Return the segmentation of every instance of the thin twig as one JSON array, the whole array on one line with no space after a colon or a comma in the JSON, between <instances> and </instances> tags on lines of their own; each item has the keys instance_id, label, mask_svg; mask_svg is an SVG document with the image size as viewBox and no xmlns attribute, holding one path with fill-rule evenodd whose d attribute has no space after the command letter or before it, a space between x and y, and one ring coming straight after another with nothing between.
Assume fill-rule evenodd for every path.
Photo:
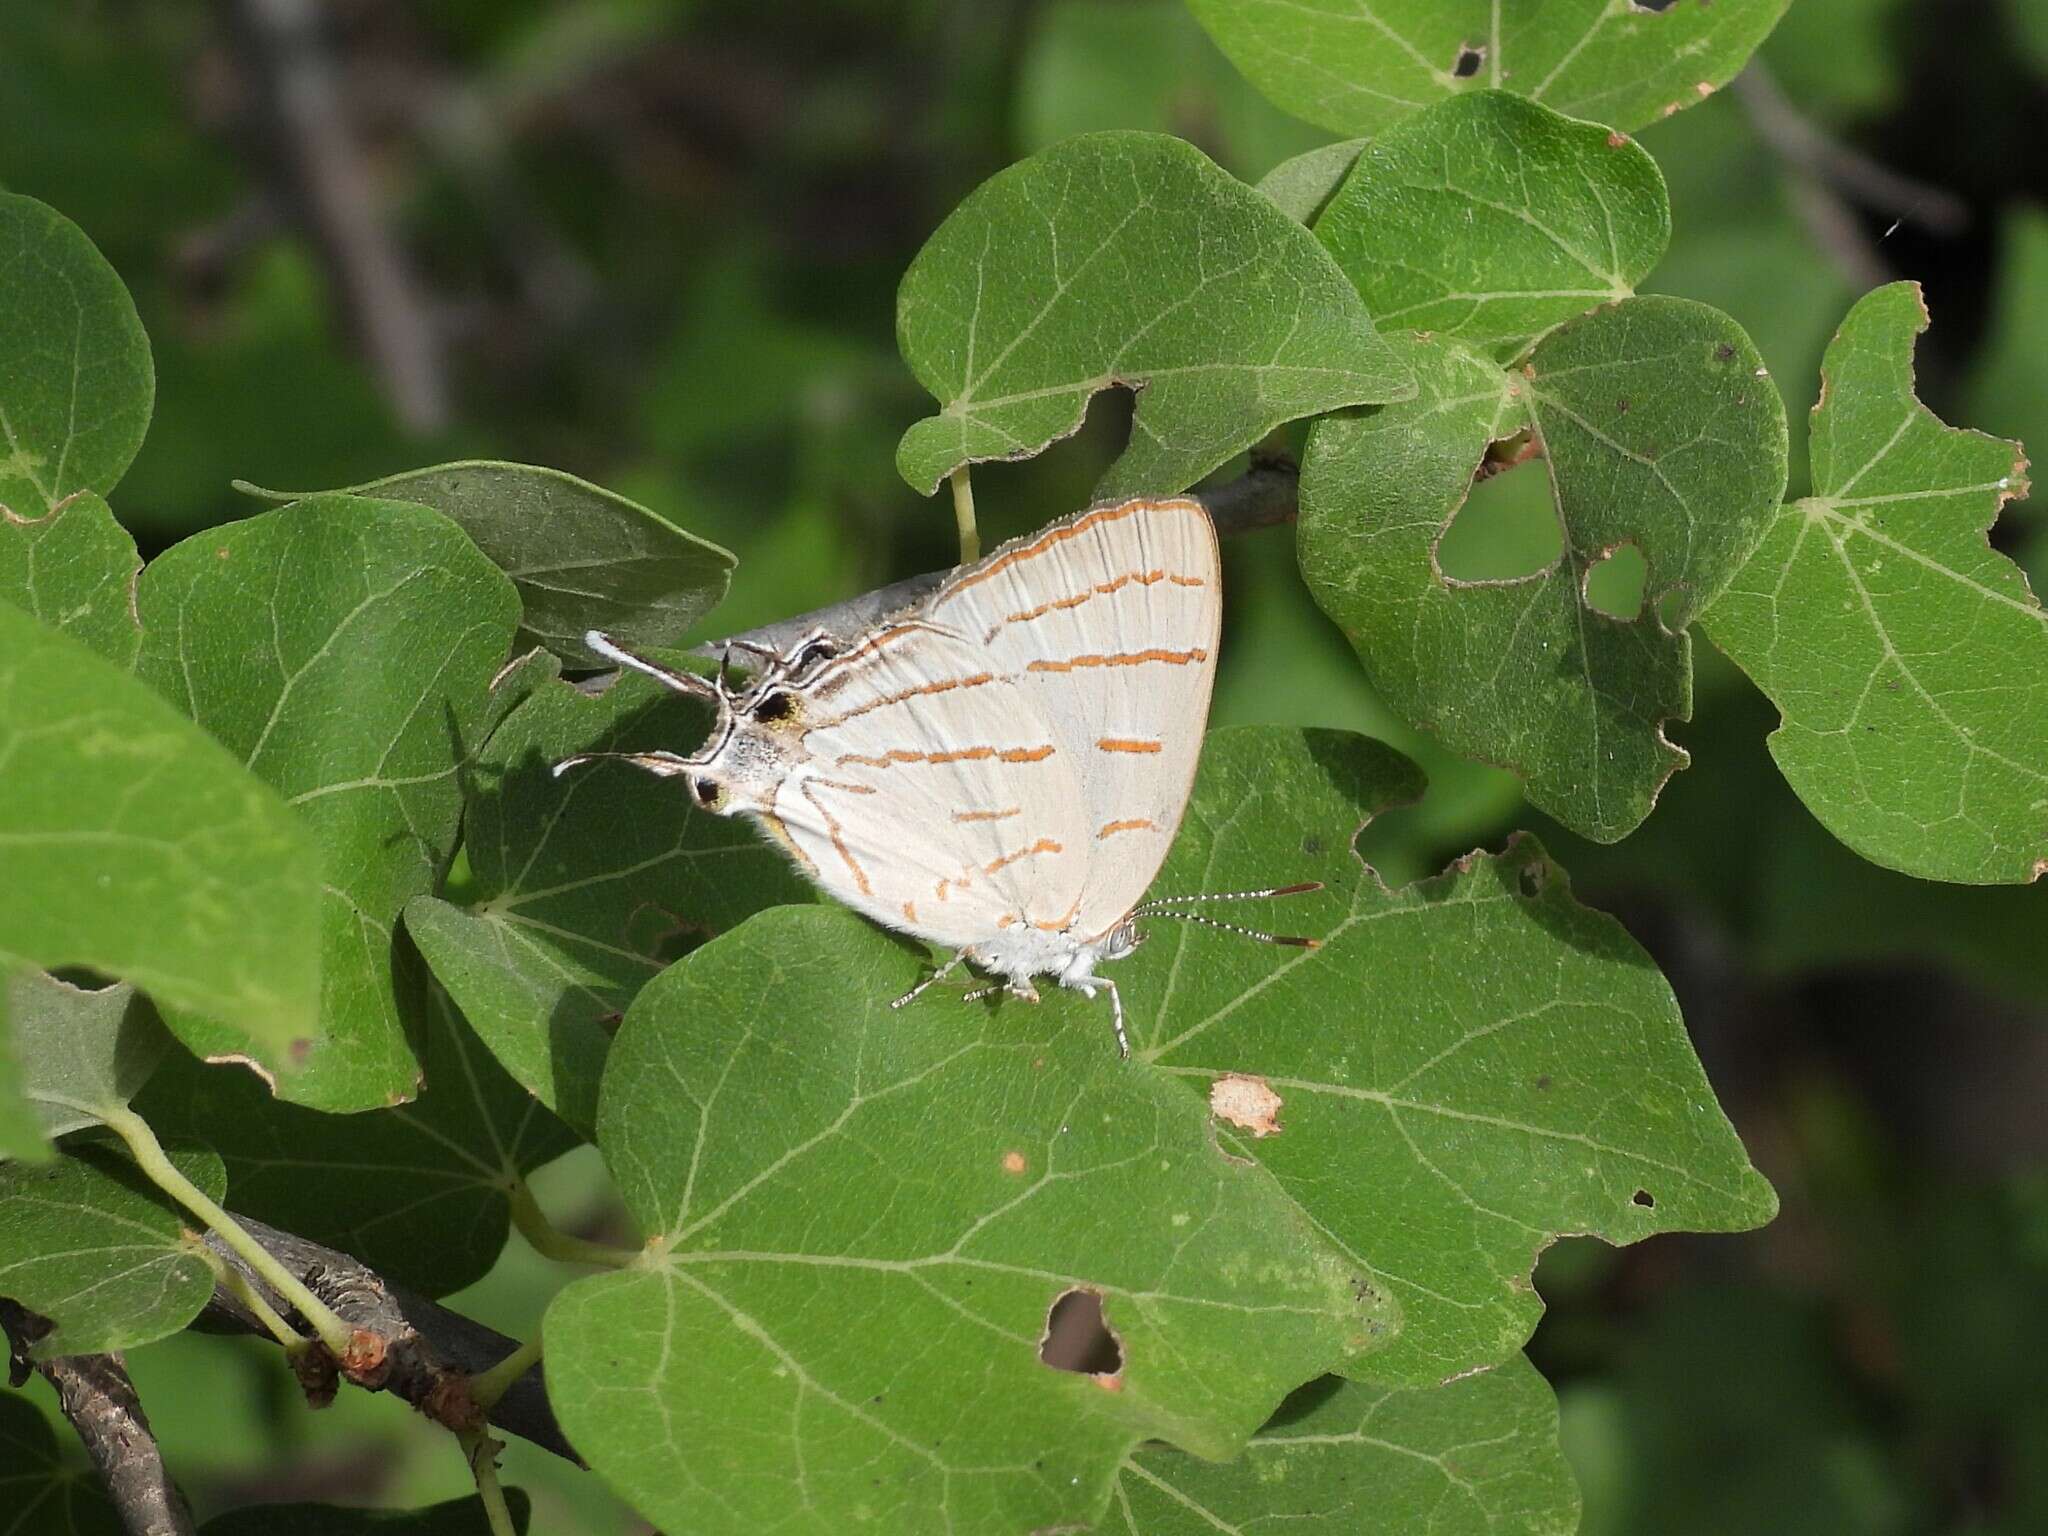
<instances>
[{"instance_id":1,"label":"thin twig","mask_svg":"<svg viewBox=\"0 0 2048 1536\"><path fill-rule=\"evenodd\" d=\"M1952 192L1912 180L1826 134L1801 113L1762 63L1753 61L1735 80L1731 87L1760 137L1786 165L1794 210L1816 243L1855 288L1866 289L1886 283L1893 274L1856 216L1852 201L1894 220L1914 222L1939 235L1954 235L1970 222L1969 204Z\"/></svg>"},{"instance_id":2,"label":"thin twig","mask_svg":"<svg viewBox=\"0 0 2048 1536\"><path fill-rule=\"evenodd\" d=\"M1915 223L1939 235L1956 235L1971 222L1969 202L1952 191L1910 178L1827 134L1799 111L1764 64L1753 60L1731 86L1762 139L1783 159L1829 184L1851 199L1884 216Z\"/></svg>"},{"instance_id":3,"label":"thin twig","mask_svg":"<svg viewBox=\"0 0 2048 1536\"><path fill-rule=\"evenodd\" d=\"M343 1319L367 1347L356 1352L363 1364L347 1373L357 1385L393 1394L450 1428L475 1427L478 1416L468 1383L518 1350L518 1342L387 1279L347 1254L239 1214L236 1222L278 1263ZM540 1371L534 1367L512 1382L484 1417L495 1426L576 1462L546 1398ZM220 1287L201 1315L200 1327L271 1337L264 1325L224 1287ZM211 1233L207 1245L238 1268L289 1318L291 1310Z\"/></svg>"},{"instance_id":4,"label":"thin twig","mask_svg":"<svg viewBox=\"0 0 2048 1536\"><path fill-rule=\"evenodd\" d=\"M312 0L238 0L232 10L273 125L273 138L286 178L361 335L364 348L401 425L423 434L441 429L449 419L448 389L439 333L402 248L392 234L320 27L319 8Z\"/></svg>"},{"instance_id":5,"label":"thin twig","mask_svg":"<svg viewBox=\"0 0 2048 1536\"><path fill-rule=\"evenodd\" d=\"M194 1527L189 1507L171 1479L138 1396L119 1354L93 1354L51 1358L37 1366L56 1390L63 1413L78 1434L98 1472L129 1536L192 1536Z\"/></svg>"},{"instance_id":6,"label":"thin twig","mask_svg":"<svg viewBox=\"0 0 2048 1536\"><path fill-rule=\"evenodd\" d=\"M779 621L696 647L693 654L717 658L727 646L744 643L783 651L817 628L843 638L859 633L908 608L935 590L950 572L935 571L901 580L836 604ZM1298 511L1298 470L1291 462L1277 460L1256 460L1244 474L1223 484L1187 493L1206 507L1220 537L1293 521Z\"/></svg>"}]
</instances>

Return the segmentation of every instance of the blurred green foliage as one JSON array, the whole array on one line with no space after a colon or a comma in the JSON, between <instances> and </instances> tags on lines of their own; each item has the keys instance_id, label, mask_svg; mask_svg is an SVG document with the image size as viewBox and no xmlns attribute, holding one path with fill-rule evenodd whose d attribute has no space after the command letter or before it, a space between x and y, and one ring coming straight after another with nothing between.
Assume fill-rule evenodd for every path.
<instances>
[{"instance_id":1,"label":"blurred green foliage","mask_svg":"<svg viewBox=\"0 0 2048 1536\"><path fill-rule=\"evenodd\" d=\"M49 200L92 235L132 292L156 353L156 421L124 486L123 509L146 553L256 507L227 484L348 485L438 460L499 456L583 473L739 555L732 595L710 622L726 633L947 561L951 510L915 498L892 469L895 440L927 407L892 340L896 282L917 248L965 193L1007 162L1076 132L1121 126L1182 133L1246 180L1327 137L1267 104L1168 0L801 0L767 9L731 0L349 0L326 7L319 43L347 104L379 231L403 257L452 409L426 430L402 424L330 245L307 216L303 168L267 113L276 67L225 8L59 0L0 9L0 186ZM1531 1352L1558 1387L1591 1532L2011 1533L2048 1525L2048 1420L2037 1384L2048 1267L2048 1175L2038 1105L2048 1074L2043 890L1933 886L1871 868L1826 835L1789 793L1762 746L1776 713L1702 643L1694 721L1673 733L1694 758L1635 837L1600 849L1526 811L1506 774L1453 759L1394 720L1301 589L1288 534L1274 530L1227 548L1231 604L1213 720L1361 728L1414 755L1431 776L1428 796L1371 828L1366 851L1389 880L1407 880L1518 822L1536 825L1583 895L1627 920L1670 975L1711 1078L1787 1209L1760 1235L1553 1249L1538 1277L1552 1311ZM1647 288L1715 304L1747 328L1795 415L1814 398L1820 352L1856 294L1886 276L1921 278L1937 321L1920 354L1920 392L1945 420L2048 445L2047 5L2038 0L1798 0L1760 57L1803 124L1965 204L1967 221L1941 223L1913 188L1859 201L1826 166L1800 162L1742 83L1640 134L1670 188L1674 237ZM468 1476L437 1434L389 1401L354 1392L314 1418L270 1348L181 1336L132 1352L135 1379L202 1515L253 1499L342 1497L412 1504L464 1494ZM1128 402L1103 396L1079 437L1032 461L977 470L977 501L991 542L1078 506L1119 448ZM1461 575L1520 574L1555 549L1538 468L1492 478L1459 516L1443 556ZM638 1528L584 1473L514 1441L504 1476L532 1493L537 1531L612 1533ZM512 1334L529 1335L558 1272L515 1242L491 1274L450 1303ZM542 1202L604 1229L594 1152L541 1171ZM2048 529L2028 507L2009 508L1993 540L2048 576ZM1805 490L1804 432L1793 430L1793 495Z\"/></svg>"}]
</instances>

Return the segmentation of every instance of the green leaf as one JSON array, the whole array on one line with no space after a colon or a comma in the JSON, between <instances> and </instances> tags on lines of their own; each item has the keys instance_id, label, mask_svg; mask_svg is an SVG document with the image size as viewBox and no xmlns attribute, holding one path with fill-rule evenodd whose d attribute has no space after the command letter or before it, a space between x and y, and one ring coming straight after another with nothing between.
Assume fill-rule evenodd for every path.
<instances>
[{"instance_id":1,"label":"green leaf","mask_svg":"<svg viewBox=\"0 0 2048 1536\"><path fill-rule=\"evenodd\" d=\"M1457 341L1405 340L1400 346L1423 391L1416 401L1323 419L1312 428L1303 466L1299 550L1303 573L1320 606L1339 624L1387 702L1454 752L1507 767L1525 780L1531 801L1583 835L1612 842L1637 827L1686 755L1664 738L1662 722L1690 715L1689 617L1729 581L1762 534L1785 482L1784 410L1745 334L1720 312L1679 299L1637 297L1553 329L1513 373ZM1525 433L1546 459L1564 547L1549 568L1511 581L1457 581L1442 574L1436 550L1491 446ZM1635 546L1647 564L1644 599L1634 616L1616 619L1583 601L1588 575L1623 543Z\"/></svg>"},{"instance_id":2,"label":"green leaf","mask_svg":"<svg viewBox=\"0 0 2048 1536\"><path fill-rule=\"evenodd\" d=\"M1339 134L1373 134L1451 94L1501 86L1567 114L1633 130L1696 103L1732 78L1781 16L1790 0L1714 0L1714 4L1638 5L1625 0L1218 0L1189 0L1193 11L1225 52L1269 98L1287 110Z\"/></svg>"},{"instance_id":3,"label":"green leaf","mask_svg":"<svg viewBox=\"0 0 2048 1536\"><path fill-rule=\"evenodd\" d=\"M1371 141L1362 138L1338 141L1303 152L1275 166L1256 185L1256 190L1280 207L1285 214L1303 224L1312 224L1350 173L1364 147Z\"/></svg>"},{"instance_id":4,"label":"green leaf","mask_svg":"<svg viewBox=\"0 0 2048 1536\"><path fill-rule=\"evenodd\" d=\"M311 839L276 796L147 686L8 604L0 604L0 758L5 760L7 788L0 800L0 954L48 968L76 965L127 978L164 1005L217 1019L281 1055L318 1028L317 876Z\"/></svg>"},{"instance_id":5,"label":"green leaf","mask_svg":"<svg viewBox=\"0 0 2048 1536\"><path fill-rule=\"evenodd\" d=\"M395 1510L300 1503L244 1506L213 1518L200 1528L200 1536L494 1536L480 1498L472 1495L413 1510ZM508 1487L503 1490L514 1530L524 1536L531 1518L530 1501L522 1489Z\"/></svg>"},{"instance_id":6,"label":"green leaf","mask_svg":"<svg viewBox=\"0 0 2048 1536\"><path fill-rule=\"evenodd\" d=\"M44 1163L55 1155L44 1138L38 1115L26 1096L26 1076L21 1053L15 1039L9 1004L9 994L14 978L0 970L0 1160L17 1157Z\"/></svg>"},{"instance_id":7,"label":"green leaf","mask_svg":"<svg viewBox=\"0 0 2048 1536\"><path fill-rule=\"evenodd\" d=\"M551 764L584 751L686 750L704 737L709 718L700 705L630 674L596 697L560 682L548 684L494 733L470 781L464 841L473 879L466 907L425 895L406 907L405 926L500 1062L529 1090L587 1138L594 1136L598 1086L614 1026L640 988L688 949L768 905L811 901L812 890L781 853L744 822L699 813L682 787L623 764L593 763L555 777Z\"/></svg>"},{"instance_id":8,"label":"green leaf","mask_svg":"<svg viewBox=\"0 0 2048 1536\"><path fill-rule=\"evenodd\" d=\"M735 561L729 551L677 527L640 504L559 470L506 462L464 461L408 472L347 488L347 494L427 505L453 520L513 581L523 606L518 647L544 646L576 667L601 664L583 644L584 632L596 628L633 647L670 645L724 597ZM321 493L271 492L245 485L240 488L283 502Z\"/></svg>"},{"instance_id":9,"label":"green leaf","mask_svg":"<svg viewBox=\"0 0 2048 1536\"><path fill-rule=\"evenodd\" d=\"M1594 123L1578 122L1505 92L1487 91L1452 98L1414 116L1364 147L1350 175L1316 220L1315 232L1357 286L1377 323L1457 338L1505 363L1554 325L1603 302L1626 299L1659 259L1671 234L1669 209L1658 167L1634 141Z\"/></svg>"},{"instance_id":10,"label":"green leaf","mask_svg":"<svg viewBox=\"0 0 2048 1536\"><path fill-rule=\"evenodd\" d=\"M1872 291L1853 307L1826 355L1810 441L1815 495L1781 506L1763 544L1705 618L1708 635L1776 702L1785 718L1769 740L1772 755L1801 799L1833 834L1871 861L1925 878L1984 884L2028 882L2048 869L2048 620L2018 568L1991 548L1985 536L2005 501L2026 493L2025 461L2017 444L1944 425L1913 394L1913 340L1929 323L1916 284L1897 283Z\"/></svg>"},{"instance_id":11,"label":"green leaf","mask_svg":"<svg viewBox=\"0 0 2048 1536\"><path fill-rule=\"evenodd\" d=\"M116 1146L89 1141L69 1144L58 1159L45 1165L0 1164L0 1292L56 1323L56 1329L33 1346L38 1357L119 1350L181 1331L210 1299L216 1282L198 1234L187 1225L188 1219ZM220 1159L208 1151L186 1150L168 1154L177 1169L217 1202L225 1193L225 1177Z\"/></svg>"},{"instance_id":12,"label":"green leaf","mask_svg":"<svg viewBox=\"0 0 2048 1536\"><path fill-rule=\"evenodd\" d=\"M1131 443L1098 487L1102 496L1179 491L1287 421L1347 405L1399 398L1410 385L1342 276L1302 227L1181 140L1134 131L1075 138L1012 166L983 184L936 231L908 270L898 296L898 337L906 362L944 409L904 433L897 464L909 484L927 495L960 465L982 460L1027 458L1080 428L1091 396L1115 384L1138 391Z\"/></svg>"},{"instance_id":13,"label":"green leaf","mask_svg":"<svg viewBox=\"0 0 2048 1536\"><path fill-rule=\"evenodd\" d=\"M1023 152L1035 152L1078 134L1134 128L1178 134L1200 141L1225 168L1242 177L1322 141L1319 131L1281 112L1252 87L1217 49L1180 0L1123 0L1107 6L1096 0L1049 0L1031 18L1029 40L1019 60L1015 90L1015 141Z\"/></svg>"},{"instance_id":14,"label":"green leaf","mask_svg":"<svg viewBox=\"0 0 2048 1536\"><path fill-rule=\"evenodd\" d=\"M1667 983L1618 923L1573 901L1564 876L1530 837L1517 837L1501 855L1470 854L1441 876L1390 892L1351 848L1359 823L1420 791L1413 767L1378 743L1339 733L1244 729L1211 733L1182 831L1153 889L1166 894L1240 890L1285 881L1322 880L1327 890L1242 919L1259 928L1320 936L1321 949L1273 951L1179 924L1116 968L1138 1059L1206 1097L1225 1075L1259 1078L1277 1098L1277 1135L1220 1131L1226 1145L1269 1168L1315 1224L1402 1303L1404 1330L1361 1366L1373 1380L1420 1386L1505 1359L1525 1343L1542 1309L1529 1278L1538 1254L1557 1234L1586 1233L1624 1244L1666 1230L1744 1230L1771 1218L1776 1198L1748 1161L1702 1074Z\"/></svg>"},{"instance_id":15,"label":"green leaf","mask_svg":"<svg viewBox=\"0 0 2048 1536\"><path fill-rule=\"evenodd\" d=\"M51 1423L32 1400L15 1392L0 1392L0 1512L0 1536L124 1536L126 1528L95 1472L80 1459L77 1463L66 1461Z\"/></svg>"},{"instance_id":16,"label":"green leaf","mask_svg":"<svg viewBox=\"0 0 2048 1536\"><path fill-rule=\"evenodd\" d=\"M78 227L32 197L0 194L0 403L0 436L4 436L5 457L0 457L0 511L23 521L39 518L79 491L111 492L136 454L147 428L155 390L148 341L129 295L112 268Z\"/></svg>"},{"instance_id":17,"label":"green leaf","mask_svg":"<svg viewBox=\"0 0 2048 1536\"><path fill-rule=\"evenodd\" d=\"M1331 1381L1306 1387L1284 1413L1232 1463L1209 1463L1165 1449L1141 1449L1125 1465L1112 1515L1098 1530L1130 1536L1214 1536L1215 1532L1252 1531L1280 1518L1295 1536L1353 1536L1362 1532L1428 1532L1432 1536L1569 1536L1578 1526L1579 1496L1558 1444L1558 1411L1549 1386L1525 1359L1518 1357L1497 1368L1440 1386L1409 1390Z\"/></svg>"},{"instance_id":18,"label":"green leaf","mask_svg":"<svg viewBox=\"0 0 2048 1536\"><path fill-rule=\"evenodd\" d=\"M956 986L897 1012L889 1005L923 969L915 953L846 912L812 907L767 911L668 970L635 1000L607 1065L599 1128L608 1167L651 1246L636 1269L576 1283L557 1295L543 1322L551 1399L571 1440L651 1520L697 1532L1030 1529L1089 1521L1103 1509L1121 1459L1141 1439L1162 1438L1209 1457L1231 1455L1292 1385L1381 1341L1394 1316L1354 1266L1337 1260L1256 1165L1220 1148L1198 1099L1117 1057L1102 1004L1056 991L1039 1007L962 1008ZM1095 1291L1118 1351L1101 1376L1050 1368L1038 1357L1053 1303L1076 1289Z\"/></svg>"},{"instance_id":19,"label":"green leaf","mask_svg":"<svg viewBox=\"0 0 2048 1536\"><path fill-rule=\"evenodd\" d=\"M154 1011L127 983L89 991L31 968L8 977L3 990L16 1055L22 1066L21 1090L42 1137L53 1138L100 1123L105 1110L126 1106L160 1064L170 1041Z\"/></svg>"},{"instance_id":20,"label":"green leaf","mask_svg":"<svg viewBox=\"0 0 2048 1536\"><path fill-rule=\"evenodd\" d=\"M406 901L431 887L451 858L461 806L460 775L482 744L493 710L490 682L507 657L519 611L512 585L449 520L418 505L330 494L189 538L151 563L139 583L145 642L138 670L281 793L313 829L323 856L321 1035L301 1068L275 1085L285 1097L325 1110L359 1110L410 1098L418 1081L393 954L393 925ZM201 1056L249 1053L275 1073L279 1058L215 1022L167 1012L170 1026Z\"/></svg>"},{"instance_id":21,"label":"green leaf","mask_svg":"<svg viewBox=\"0 0 2048 1536\"><path fill-rule=\"evenodd\" d=\"M0 599L13 603L51 627L65 632L120 668L131 668L140 645L140 631L134 607L135 582L140 563L132 537L118 524L103 497L82 491L54 510L27 520L0 506Z\"/></svg>"},{"instance_id":22,"label":"green leaf","mask_svg":"<svg viewBox=\"0 0 2048 1536\"><path fill-rule=\"evenodd\" d=\"M150 1084L137 1108L162 1136L204 1136L224 1160L235 1210L347 1252L376 1270L430 1296L444 1295L483 1278L502 1251L509 1228L509 1191L520 1178L575 1145L566 1129L498 1066L438 987L430 995L420 1056L425 1085L413 1103L341 1116L278 1102L253 1075L232 1066L208 1066L181 1052Z\"/></svg>"}]
</instances>

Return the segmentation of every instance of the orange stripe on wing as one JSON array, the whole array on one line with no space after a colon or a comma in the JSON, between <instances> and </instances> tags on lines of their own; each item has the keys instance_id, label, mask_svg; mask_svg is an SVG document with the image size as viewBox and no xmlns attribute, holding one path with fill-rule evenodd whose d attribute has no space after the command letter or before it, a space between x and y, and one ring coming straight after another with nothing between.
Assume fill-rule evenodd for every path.
<instances>
[{"instance_id":1,"label":"orange stripe on wing","mask_svg":"<svg viewBox=\"0 0 2048 1536\"><path fill-rule=\"evenodd\" d=\"M1065 541L1102 524L1119 521L1144 511L1171 510L1206 515L1198 503L1184 499L1148 500L1140 499L1086 514L1065 527L1056 528L1008 553L995 557L983 566L967 573L945 586L933 601L937 603L962 590L987 580L1011 566L1033 559Z\"/></svg>"},{"instance_id":2,"label":"orange stripe on wing","mask_svg":"<svg viewBox=\"0 0 2048 1536\"><path fill-rule=\"evenodd\" d=\"M835 760L839 766L854 764L882 768L898 764L925 764L940 765L963 761L997 760L1008 763L1027 763L1041 761L1053 755L1055 748L1050 743L1028 748L996 748L985 746L930 752L914 749L891 749L880 755L846 754Z\"/></svg>"},{"instance_id":3,"label":"orange stripe on wing","mask_svg":"<svg viewBox=\"0 0 2048 1536\"><path fill-rule=\"evenodd\" d=\"M873 896L872 888L863 868L854 858L843 839L841 825L811 792L812 786L808 781L799 786L799 791L823 819L831 845L853 875L857 889L863 896Z\"/></svg>"},{"instance_id":4,"label":"orange stripe on wing","mask_svg":"<svg viewBox=\"0 0 2048 1536\"><path fill-rule=\"evenodd\" d=\"M1056 854L1064 851L1061 843L1049 838L1041 838L1029 846L1012 853L1001 856L984 867L984 874L993 875L1005 867L1022 859L1041 854Z\"/></svg>"},{"instance_id":5,"label":"orange stripe on wing","mask_svg":"<svg viewBox=\"0 0 2048 1536\"><path fill-rule=\"evenodd\" d=\"M999 821L1013 818L1021 814L1021 807L1014 807L997 811L981 810L952 812L952 821L962 824Z\"/></svg>"},{"instance_id":6,"label":"orange stripe on wing","mask_svg":"<svg viewBox=\"0 0 2048 1536\"><path fill-rule=\"evenodd\" d=\"M1157 754L1163 750L1163 744L1160 740L1117 738L1100 738L1095 744L1099 751L1114 753L1141 754Z\"/></svg>"},{"instance_id":7,"label":"orange stripe on wing","mask_svg":"<svg viewBox=\"0 0 2048 1536\"><path fill-rule=\"evenodd\" d=\"M1066 659L1037 659L1028 664L1027 671L1064 673L1072 670L1157 663L1184 665L1206 661L1209 653L1203 648L1193 648L1183 651L1149 648L1141 651L1109 654L1085 654Z\"/></svg>"},{"instance_id":8,"label":"orange stripe on wing","mask_svg":"<svg viewBox=\"0 0 2048 1536\"><path fill-rule=\"evenodd\" d=\"M986 685L998 680L995 674L983 672L960 678L941 679L877 697L832 717L807 723L807 730L835 727L872 712L917 698Z\"/></svg>"},{"instance_id":9,"label":"orange stripe on wing","mask_svg":"<svg viewBox=\"0 0 2048 1536\"><path fill-rule=\"evenodd\" d=\"M1148 830L1157 832L1161 829L1151 819L1139 818L1113 821L1106 824L1096 834L1098 840L1104 839L1121 832L1136 830Z\"/></svg>"},{"instance_id":10,"label":"orange stripe on wing","mask_svg":"<svg viewBox=\"0 0 2048 1536\"><path fill-rule=\"evenodd\" d=\"M1111 595L1131 584L1150 586L1162 581L1185 587L1201 587L1207 585L1203 578L1166 572L1163 568L1145 572L1129 572L1105 582L1098 582L1076 594L1051 600L1007 615L989 628L984 635L984 643L990 641L1005 625L1032 621L1049 613L1071 609L1101 596Z\"/></svg>"}]
</instances>

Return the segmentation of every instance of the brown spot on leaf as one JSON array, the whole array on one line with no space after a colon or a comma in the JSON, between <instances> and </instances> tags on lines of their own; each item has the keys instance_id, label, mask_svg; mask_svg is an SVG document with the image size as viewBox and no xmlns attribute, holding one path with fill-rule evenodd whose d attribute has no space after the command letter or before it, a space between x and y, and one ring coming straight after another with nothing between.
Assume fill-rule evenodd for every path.
<instances>
[{"instance_id":1,"label":"brown spot on leaf","mask_svg":"<svg viewBox=\"0 0 2048 1536\"><path fill-rule=\"evenodd\" d=\"M1210 1111L1220 1120L1251 1133L1255 1139L1277 1134L1283 1129L1276 1119L1283 1101L1262 1076L1231 1073L1219 1077L1212 1085L1210 1093Z\"/></svg>"},{"instance_id":2,"label":"brown spot on leaf","mask_svg":"<svg viewBox=\"0 0 2048 1536\"><path fill-rule=\"evenodd\" d=\"M1607 137L1606 142L1608 147L1617 149L1625 146L1631 142L1628 136L1618 131L1611 131Z\"/></svg>"},{"instance_id":3,"label":"brown spot on leaf","mask_svg":"<svg viewBox=\"0 0 2048 1536\"><path fill-rule=\"evenodd\" d=\"M1029 1162L1021 1151L1013 1149L1004 1153L1000 1163L1004 1172L1013 1176L1020 1176L1025 1173Z\"/></svg>"}]
</instances>

